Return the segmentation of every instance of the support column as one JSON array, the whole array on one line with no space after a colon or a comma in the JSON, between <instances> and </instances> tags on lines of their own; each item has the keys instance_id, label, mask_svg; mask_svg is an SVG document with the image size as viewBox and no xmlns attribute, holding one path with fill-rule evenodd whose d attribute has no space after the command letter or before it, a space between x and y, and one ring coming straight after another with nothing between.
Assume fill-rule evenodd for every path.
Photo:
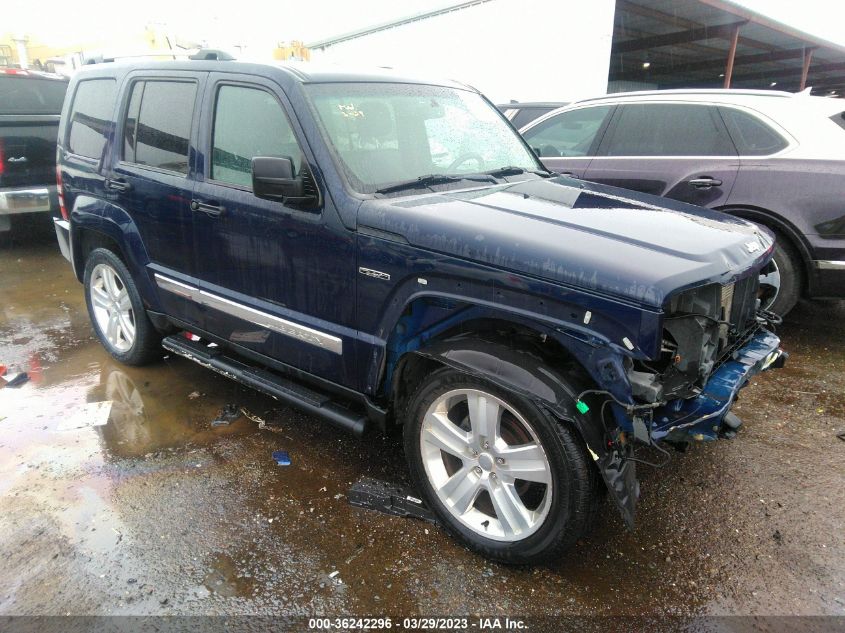
<instances>
[{"instance_id":1,"label":"support column","mask_svg":"<svg viewBox=\"0 0 845 633\"><path fill-rule=\"evenodd\" d=\"M803 63L802 72L799 91L805 90L808 76L809 69L812 59L815 48L806 48L804 52L804 59Z\"/></svg>"},{"instance_id":2,"label":"support column","mask_svg":"<svg viewBox=\"0 0 845 633\"><path fill-rule=\"evenodd\" d=\"M733 27L731 38L731 42L726 64L724 83L723 87L727 89L731 87L731 81L739 33L740 27L739 23Z\"/></svg>"}]
</instances>

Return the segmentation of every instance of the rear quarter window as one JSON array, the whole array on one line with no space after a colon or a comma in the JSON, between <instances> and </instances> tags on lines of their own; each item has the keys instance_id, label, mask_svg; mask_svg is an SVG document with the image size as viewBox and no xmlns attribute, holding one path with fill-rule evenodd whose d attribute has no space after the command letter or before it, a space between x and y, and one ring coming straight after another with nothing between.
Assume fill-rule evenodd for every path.
<instances>
[{"instance_id":1,"label":"rear quarter window","mask_svg":"<svg viewBox=\"0 0 845 633\"><path fill-rule=\"evenodd\" d=\"M116 80L108 78L81 81L77 86L69 117L69 123L67 135L67 148L71 153L90 158L100 159L106 142L106 135L110 125L116 96Z\"/></svg>"},{"instance_id":2,"label":"rear quarter window","mask_svg":"<svg viewBox=\"0 0 845 633\"><path fill-rule=\"evenodd\" d=\"M788 141L770 126L757 117L749 113L732 108L722 107L720 111L738 151L740 156L770 155L782 150L788 146Z\"/></svg>"},{"instance_id":3,"label":"rear quarter window","mask_svg":"<svg viewBox=\"0 0 845 633\"><path fill-rule=\"evenodd\" d=\"M832 121L845 130L845 111L832 115L834 116L830 117Z\"/></svg>"},{"instance_id":4,"label":"rear quarter window","mask_svg":"<svg viewBox=\"0 0 845 633\"><path fill-rule=\"evenodd\" d=\"M68 85L67 81L0 74L0 114L6 115L23 114L60 114Z\"/></svg>"}]
</instances>

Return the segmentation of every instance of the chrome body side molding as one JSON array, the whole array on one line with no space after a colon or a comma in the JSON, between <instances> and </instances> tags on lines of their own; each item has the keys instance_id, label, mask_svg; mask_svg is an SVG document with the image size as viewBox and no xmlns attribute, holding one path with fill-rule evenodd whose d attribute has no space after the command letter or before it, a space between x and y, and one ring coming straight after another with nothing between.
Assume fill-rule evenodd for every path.
<instances>
[{"instance_id":1,"label":"chrome body side molding","mask_svg":"<svg viewBox=\"0 0 845 633\"><path fill-rule=\"evenodd\" d=\"M192 286L155 273L156 284L162 289L195 302L215 309L230 315L283 335L311 344L342 356L342 339L332 335L276 316L260 310L227 299Z\"/></svg>"}]
</instances>

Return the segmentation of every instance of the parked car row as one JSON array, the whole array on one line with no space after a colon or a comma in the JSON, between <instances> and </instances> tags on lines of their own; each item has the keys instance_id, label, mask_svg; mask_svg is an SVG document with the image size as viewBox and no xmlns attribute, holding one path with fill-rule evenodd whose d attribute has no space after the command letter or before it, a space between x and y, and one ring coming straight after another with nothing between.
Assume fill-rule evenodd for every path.
<instances>
[{"instance_id":1,"label":"parked car row","mask_svg":"<svg viewBox=\"0 0 845 633\"><path fill-rule=\"evenodd\" d=\"M757 222L773 231L777 238L774 258L761 277L764 306L784 316L800 297L845 297L845 102L837 99L770 91L718 90L674 90L621 94L580 101L537 118L520 131L548 168L566 175L674 199L714 209Z\"/></svg>"},{"instance_id":2,"label":"parked car row","mask_svg":"<svg viewBox=\"0 0 845 633\"><path fill-rule=\"evenodd\" d=\"M102 63L73 76L58 133L58 184L63 218L56 220L57 239L83 288L94 331L110 354L128 365L155 361L167 349L355 433L401 427L408 466L417 490L448 531L478 553L506 562L537 563L559 554L590 530L605 489L631 527L638 497L636 447L733 437L741 421L729 411L740 389L757 373L782 366L787 357L771 327L779 318L760 308L759 275L773 260L774 234L754 223L679 201L559 176L546 170L528 144L482 95L463 84L410 78L382 70L353 73L307 65L265 65L226 61Z\"/></svg>"}]
</instances>

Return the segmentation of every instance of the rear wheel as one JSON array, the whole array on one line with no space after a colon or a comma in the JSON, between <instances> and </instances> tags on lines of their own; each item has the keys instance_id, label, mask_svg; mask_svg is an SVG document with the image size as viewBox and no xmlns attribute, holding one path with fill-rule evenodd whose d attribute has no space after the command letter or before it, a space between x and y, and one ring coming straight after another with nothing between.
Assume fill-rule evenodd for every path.
<instances>
[{"instance_id":1,"label":"rear wheel","mask_svg":"<svg viewBox=\"0 0 845 633\"><path fill-rule=\"evenodd\" d=\"M535 563L559 555L587 530L598 499L598 477L578 436L568 427L527 399L504 391L492 384L445 367L432 374L417 390L410 402L405 428L405 450L414 483L449 531L472 549L492 558L508 563Z\"/></svg>"},{"instance_id":2,"label":"rear wheel","mask_svg":"<svg viewBox=\"0 0 845 633\"><path fill-rule=\"evenodd\" d=\"M162 356L160 335L149 320L137 289L125 264L112 252L106 249L99 248L93 250L86 261L84 277L85 297L90 317L96 334L103 345L116 360L129 365L143 365Z\"/></svg>"}]
</instances>

